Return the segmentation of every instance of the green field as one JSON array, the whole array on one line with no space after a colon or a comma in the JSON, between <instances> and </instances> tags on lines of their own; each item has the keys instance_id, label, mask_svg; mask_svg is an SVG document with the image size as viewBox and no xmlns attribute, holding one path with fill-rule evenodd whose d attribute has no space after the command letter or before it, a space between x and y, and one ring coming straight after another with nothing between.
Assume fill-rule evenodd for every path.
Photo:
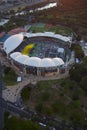
<instances>
[{"instance_id":1,"label":"green field","mask_svg":"<svg viewBox=\"0 0 87 130\"><path fill-rule=\"evenodd\" d=\"M14 70L11 69L13 68L8 67L4 67L4 72L3 79L6 86L11 86L17 84L17 76Z\"/></svg>"},{"instance_id":2,"label":"green field","mask_svg":"<svg viewBox=\"0 0 87 130\"><path fill-rule=\"evenodd\" d=\"M53 25L49 27L50 24L47 24L48 25L48 29L46 25L46 24L42 23L40 23L32 25L30 29L29 30L35 33L38 32L47 32L45 31L49 32L53 32L57 34L66 35L64 36L69 36L73 33L74 33L72 30L66 27L58 25L54 26Z\"/></svg>"}]
</instances>

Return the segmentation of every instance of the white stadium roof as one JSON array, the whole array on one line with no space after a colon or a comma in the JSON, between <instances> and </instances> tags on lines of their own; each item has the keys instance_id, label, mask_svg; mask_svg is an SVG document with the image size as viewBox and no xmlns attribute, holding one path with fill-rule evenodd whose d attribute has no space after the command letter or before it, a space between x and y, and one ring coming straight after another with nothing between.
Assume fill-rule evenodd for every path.
<instances>
[{"instance_id":1,"label":"white stadium roof","mask_svg":"<svg viewBox=\"0 0 87 130\"><path fill-rule=\"evenodd\" d=\"M18 34L10 36L5 42L4 45L3 49L4 47L4 50L7 54L11 52L19 46L23 40L23 35L21 34Z\"/></svg>"},{"instance_id":2,"label":"white stadium roof","mask_svg":"<svg viewBox=\"0 0 87 130\"><path fill-rule=\"evenodd\" d=\"M41 67L55 67L55 64L51 58L43 58L41 62L40 68Z\"/></svg>"},{"instance_id":3,"label":"white stadium roof","mask_svg":"<svg viewBox=\"0 0 87 130\"><path fill-rule=\"evenodd\" d=\"M42 36L46 37L50 37L59 39L65 42L70 42L70 37L68 37L58 34L53 33L55 32L46 32L42 33L38 32L40 33L22 33L23 35L29 38L32 37Z\"/></svg>"},{"instance_id":4,"label":"white stadium roof","mask_svg":"<svg viewBox=\"0 0 87 130\"><path fill-rule=\"evenodd\" d=\"M24 36L29 37L27 38L40 36L49 37L56 38L61 40L65 42L70 42L70 37L63 36L59 34L56 34L52 32L46 32L42 33L38 32L40 33L22 33L10 36L5 42L4 44L4 48L3 46L5 52L8 54L14 50L22 43Z\"/></svg>"},{"instance_id":5,"label":"white stadium roof","mask_svg":"<svg viewBox=\"0 0 87 130\"><path fill-rule=\"evenodd\" d=\"M31 33L17 34L12 36L7 39L4 44L4 48L3 46L5 52L8 54L11 53L10 56L13 60L21 64L34 67L55 67L60 66L64 64L64 61L60 58L55 57L57 58L45 58L41 59L37 57L30 57L26 55L21 54L23 53L18 52L10 53L15 49L22 43L24 36L30 37L41 36L47 36L56 38L61 39L65 41L69 41L69 38L68 37L60 36L59 34L55 34L52 32L46 32L44 33L33 33L29 34Z\"/></svg>"},{"instance_id":6,"label":"white stadium roof","mask_svg":"<svg viewBox=\"0 0 87 130\"><path fill-rule=\"evenodd\" d=\"M37 57L28 57L27 55L19 54L17 55L18 52L14 52L16 53L12 53L10 56L13 60L21 64L34 67L40 67L40 68L44 67L48 68L46 67L53 67L60 66L64 64L63 60L60 58L45 58L41 59Z\"/></svg>"},{"instance_id":7,"label":"white stadium roof","mask_svg":"<svg viewBox=\"0 0 87 130\"><path fill-rule=\"evenodd\" d=\"M29 56L21 54L22 55L17 56L14 60L22 64L25 64L26 60L30 59L29 58Z\"/></svg>"},{"instance_id":8,"label":"white stadium roof","mask_svg":"<svg viewBox=\"0 0 87 130\"><path fill-rule=\"evenodd\" d=\"M30 57L25 63L26 65L36 67L40 67L41 59L37 57Z\"/></svg>"},{"instance_id":9,"label":"white stadium roof","mask_svg":"<svg viewBox=\"0 0 87 130\"><path fill-rule=\"evenodd\" d=\"M54 58L53 57L53 61L57 67L58 66L65 64L64 63L64 61L60 58L56 58L58 57Z\"/></svg>"},{"instance_id":10,"label":"white stadium roof","mask_svg":"<svg viewBox=\"0 0 87 130\"><path fill-rule=\"evenodd\" d=\"M9 56L13 59L14 59L22 54L20 52L16 52L14 53L13 53Z\"/></svg>"}]
</instances>

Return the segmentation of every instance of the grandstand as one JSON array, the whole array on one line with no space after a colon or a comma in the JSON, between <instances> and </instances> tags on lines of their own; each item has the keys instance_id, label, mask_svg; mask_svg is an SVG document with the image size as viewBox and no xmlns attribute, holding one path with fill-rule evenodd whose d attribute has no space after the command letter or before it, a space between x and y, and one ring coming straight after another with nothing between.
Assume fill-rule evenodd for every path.
<instances>
[{"instance_id":1,"label":"grandstand","mask_svg":"<svg viewBox=\"0 0 87 130\"><path fill-rule=\"evenodd\" d=\"M60 71L58 69L63 65L64 65L64 62L66 62L67 54L70 60L71 54L71 53L69 49L66 44L69 39L69 38L63 36L59 37L59 35L52 35L54 34L50 32L48 33L49 32L41 34L43 33L30 34L28 33L21 34L17 34L10 37L5 41L4 46L3 45L4 50L8 56L14 64L15 65L20 68L21 72L22 71L26 70L26 72L36 74L42 75L46 73L56 73ZM60 53L61 55L58 54ZM62 37L62 41L61 39Z\"/></svg>"}]
</instances>

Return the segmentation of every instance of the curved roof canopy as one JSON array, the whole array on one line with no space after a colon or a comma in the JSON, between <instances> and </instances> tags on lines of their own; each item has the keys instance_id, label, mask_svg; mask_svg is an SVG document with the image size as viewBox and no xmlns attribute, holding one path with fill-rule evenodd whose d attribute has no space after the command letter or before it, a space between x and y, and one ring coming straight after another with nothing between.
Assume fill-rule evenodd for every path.
<instances>
[{"instance_id":1,"label":"curved roof canopy","mask_svg":"<svg viewBox=\"0 0 87 130\"><path fill-rule=\"evenodd\" d=\"M25 63L26 65L36 67L40 67L41 61L41 59L37 57L30 57Z\"/></svg>"},{"instance_id":2,"label":"curved roof canopy","mask_svg":"<svg viewBox=\"0 0 87 130\"><path fill-rule=\"evenodd\" d=\"M4 44L4 48L3 46L5 52L7 53L7 54L11 52L19 46L23 40L23 35L21 34L15 34L17 35L13 35L6 40Z\"/></svg>"},{"instance_id":3,"label":"curved roof canopy","mask_svg":"<svg viewBox=\"0 0 87 130\"><path fill-rule=\"evenodd\" d=\"M14 59L22 54L19 52L15 52L13 53L9 56L13 59Z\"/></svg>"},{"instance_id":4,"label":"curved roof canopy","mask_svg":"<svg viewBox=\"0 0 87 130\"><path fill-rule=\"evenodd\" d=\"M65 64L64 63L64 61L60 58L56 58L58 57L54 58L53 57L53 61L57 67L58 66Z\"/></svg>"},{"instance_id":5,"label":"curved roof canopy","mask_svg":"<svg viewBox=\"0 0 87 130\"><path fill-rule=\"evenodd\" d=\"M55 65L55 64L51 58L43 58L41 61L40 67L54 67Z\"/></svg>"},{"instance_id":6,"label":"curved roof canopy","mask_svg":"<svg viewBox=\"0 0 87 130\"><path fill-rule=\"evenodd\" d=\"M25 36L29 38L31 37L44 36L56 38L61 40L65 42L70 42L70 37L63 36L59 34L56 34L52 32L45 32L43 33L22 33L10 36L5 42L4 44L4 48L3 46L5 52L8 54L18 47L22 42L24 37Z\"/></svg>"},{"instance_id":7,"label":"curved roof canopy","mask_svg":"<svg viewBox=\"0 0 87 130\"><path fill-rule=\"evenodd\" d=\"M29 56L25 55L20 55L18 56L14 59L14 60L20 63L25 65L25 63L29 58Z\"/></svg>"},{"instance_id":8,"label":"curved roof canopy","mask_svg":"<svg viewBox=\"0 0 87 130\"><path fill-rule=\"evenodd\" d=\"M29 66L42 68L43 66L44 68L47 67L45 68L51 67L55 67L60 66L64 64L63 60L60 58L52 58L54 59L49 58L45 58L41 59L37 57L30 57L26 55L21 54L17 52L13 53L9 56L12 58L12 59L21 64Z\"/></svg>"},{"instance_id":9,"label":"curved roof canopy","mask_svg":"<svg viewBox=\"0 0 87 130\"><path fill-rule=\"evenodd\" d=\"M50 37L59 39L65 42L70 42L70 37L65 36L58 34L53 33L55 32L46 32L42 33L38 32L40 33L22 33L23 35L29 38L32 37L42 36L46 37Z\"/></svg>"}]
</instances>

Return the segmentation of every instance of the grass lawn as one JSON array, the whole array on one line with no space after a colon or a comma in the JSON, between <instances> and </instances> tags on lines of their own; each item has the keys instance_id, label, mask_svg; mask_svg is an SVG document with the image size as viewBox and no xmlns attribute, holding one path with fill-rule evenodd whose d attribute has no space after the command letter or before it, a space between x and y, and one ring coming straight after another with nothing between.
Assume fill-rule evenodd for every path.
<instances>
[{"instance_id":1,"label":"grass lawn","mask_svg":"<svg viewBox=\"0 0 87 130\"><path fill-rule=\"evenodd\" d=\"M37 26L33 25L35 26L32 25L30 29L32 31L35 33L38 32L43 32L47 31L54 32L57 34L65 35L67 36L72 35L70 34L74 32L70 29L66 27L58 25L56 26L51 25L53 26L47 28L46 26ZM48 25L49 25L49 24L48 23Z\"/></svg>"},{"instance_id":2,"label":"grass lawn","mask_svg":"<svg viewBox=\"0 0 87 130\"><path fill-rule=\"evenodd\" d=\"M15 70L13 70L9 67L5 68L4 69L4 74L3 79L6 85L7 86L11 86L17 84L17 76L15 72L13 71Z\"/></svg>"},{"instance_id":3,"label":"grass lawn","mask_svg":"<svg viewBox=\"0 0 87 130\"><path fill-rule=\"evenodd\" d=\"M44 27L33 27L33 26L29 29L35 33L38 32L44 32L45 28L44 30Z\"/></svg>"}]
</instances>

